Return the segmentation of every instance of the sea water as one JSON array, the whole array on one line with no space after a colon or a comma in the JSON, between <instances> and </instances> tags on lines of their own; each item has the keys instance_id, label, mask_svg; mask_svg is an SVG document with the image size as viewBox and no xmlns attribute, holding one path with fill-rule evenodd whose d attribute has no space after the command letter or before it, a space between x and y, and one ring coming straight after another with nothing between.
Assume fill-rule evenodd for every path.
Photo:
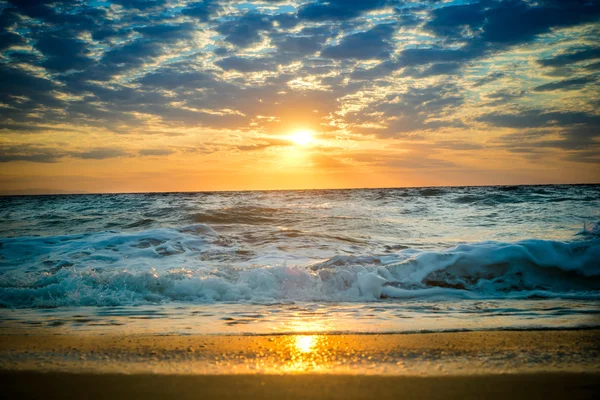
<instances>
[{"instance_id":1,"label":"sea water","mask_svg":"<svg viewBox=\"0 0 600 400\"><path fill-rule=\"evenodd\" d=\"M57 332L88 331L186 333L393 332L493 329L599 328L600 322L600 185L555 185L547 186L453 187L378 189L23 196L0 197L0 313L2 329L49 329Z\"/></svg>"}]
</instances>

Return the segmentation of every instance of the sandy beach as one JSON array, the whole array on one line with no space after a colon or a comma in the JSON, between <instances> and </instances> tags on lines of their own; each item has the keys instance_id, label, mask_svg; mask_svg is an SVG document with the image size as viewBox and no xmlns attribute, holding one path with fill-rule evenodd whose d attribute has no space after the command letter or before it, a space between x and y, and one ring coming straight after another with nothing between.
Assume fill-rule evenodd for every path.
<instances>
[{"instance_id":1,"label":"sandy beach","mask_svg":"<svg viewBox=\"0 0 600 400\"><path fill-rule=\"evenodd\" d=\"M129 335L1 335L0 365L5 391L12 398L80 398L85 395L89 398L162 398L166 397L191 398L302 398L507 398L593 398L600 388L600 363L598 357L600 346L600 330L570 330L566 331L506 331L365 335L185 336Z\"/></svg>"}]
</instances>

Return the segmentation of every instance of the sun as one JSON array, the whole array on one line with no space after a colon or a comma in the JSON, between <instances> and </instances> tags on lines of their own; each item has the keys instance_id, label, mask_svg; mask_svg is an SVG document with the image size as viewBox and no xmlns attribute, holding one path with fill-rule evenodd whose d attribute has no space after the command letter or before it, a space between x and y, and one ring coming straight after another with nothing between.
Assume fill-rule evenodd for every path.
<instances>
[{"instance_id":1,"label":"sun","mask_svg":"<svg viewBox=\"0 0 600 400\"><path fill-rule=\"evenodd\" d=\"M312 131L308 130L298 130L289 136L289 139L297 145L306 146L312 142L313 140L313 135Z\"/></svg>"}]
</instances>

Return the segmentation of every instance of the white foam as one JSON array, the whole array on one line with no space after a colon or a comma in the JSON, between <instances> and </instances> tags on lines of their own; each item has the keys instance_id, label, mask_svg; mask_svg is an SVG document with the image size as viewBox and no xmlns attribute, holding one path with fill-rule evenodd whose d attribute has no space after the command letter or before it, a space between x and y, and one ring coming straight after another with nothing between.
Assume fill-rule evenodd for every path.
<instances>
[{"instance_id":1,"label":"white foam","mask_svg":"<svg viewBox=\"0 0 600 400\"><path fill-rule=\"evenodd\" d=\"M4 239L1 250L3 273L0 278L0 304L6 307L43 307L97 305L128 305L179 301L204 303L215 302L332 301L378 301L382 298L447 298L560 297L596 299L600 296L600 238L567 243L554 241L528 240L512 243L486 242L464 244L442 251L425 251L406 249L394 254L339 255L317 262L309 257L294 256L277 263L280 254L276 248L239 263L239 247L206 225L198 224L177 229L156 229L135 233L103 232L93 234L37 238L27 237Z\"/></svg>"}]
</instances>

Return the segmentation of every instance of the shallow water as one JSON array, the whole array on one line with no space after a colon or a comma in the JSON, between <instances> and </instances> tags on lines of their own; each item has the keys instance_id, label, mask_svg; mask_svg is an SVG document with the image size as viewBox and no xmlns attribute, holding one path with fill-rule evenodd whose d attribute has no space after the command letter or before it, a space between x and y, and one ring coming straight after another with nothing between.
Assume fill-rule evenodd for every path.
<instances>
[{"instance_id":1,"label":"shallow water","mask_svg":"<svg viewBox=\"0 0 600 400\"><path fill-rule=\"evenodd\" d=\"M600 226L600 185L555 185L539 186L339 190L0 197L0 301L3 325L27 324L62 329L107 329L121 326L160 330L195 331L202 333L264 333L298 331L391 332L395 331L600 326ZM144 315L160 316L154 325ZM127 315L111 315L116 306Z\"/></svg>"}]
</instances>

